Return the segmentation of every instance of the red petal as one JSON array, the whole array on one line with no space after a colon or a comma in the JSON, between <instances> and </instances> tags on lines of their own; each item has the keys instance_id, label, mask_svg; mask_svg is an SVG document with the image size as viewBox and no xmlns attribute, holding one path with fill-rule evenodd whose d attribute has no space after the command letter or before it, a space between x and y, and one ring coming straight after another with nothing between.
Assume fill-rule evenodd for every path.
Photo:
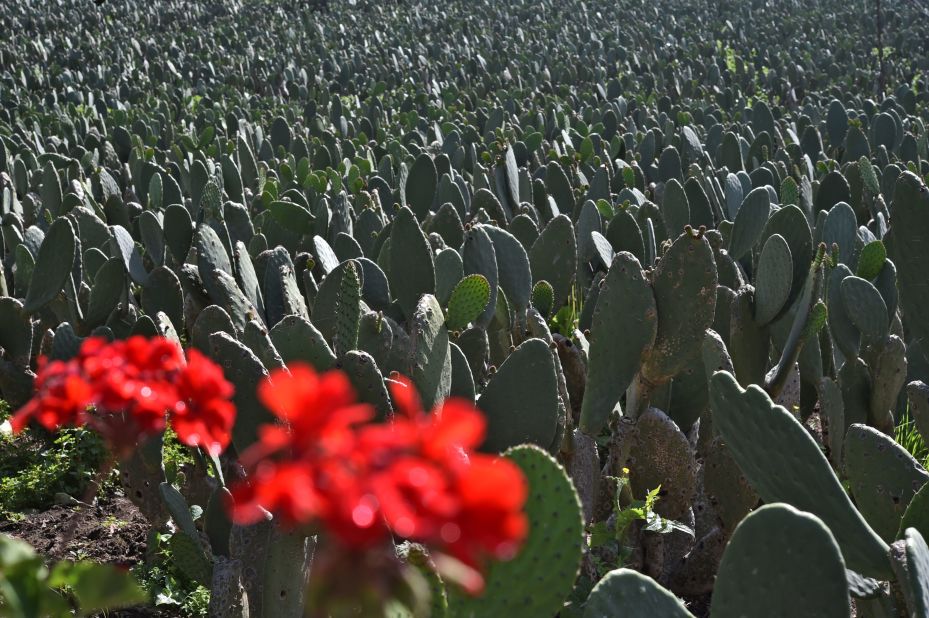
<instances>
[{"instance_id":1,"label":"red petal","mask_svg":"<svg viewBox=\"0 0 929 618\"><path fill-rule=\"evenodd\" d=\"M421 400L415 386L406 376L399 375L389 382L390 392L396 411L400 414L410 418L415 418L423 413Z\"/></svg>"}]
</instances>

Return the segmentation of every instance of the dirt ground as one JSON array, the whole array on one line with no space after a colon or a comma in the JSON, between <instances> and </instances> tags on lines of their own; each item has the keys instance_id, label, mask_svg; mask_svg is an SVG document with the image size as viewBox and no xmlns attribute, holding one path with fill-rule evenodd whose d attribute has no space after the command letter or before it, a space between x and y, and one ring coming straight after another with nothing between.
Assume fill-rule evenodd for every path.
<instances>
[{"instance_id":1,"label":"dirt ground","mask_svg":"<svg viewBox=\"0 0 929 618\"><path fill-rule=\"evenodd\" d=\"M149 528L148 523L135 506L127 499L121 496L104 496L93 507L81 506L53 506L47 510L26 515L24 519L16 521L0 521L0 533L5 533L28 542L51 563L60 560L87 560L116 565L127 569L144 562ZM141 607L106 613L107 618L167 618L171 614L148 608Z\"/></svg>"}]
</instances>

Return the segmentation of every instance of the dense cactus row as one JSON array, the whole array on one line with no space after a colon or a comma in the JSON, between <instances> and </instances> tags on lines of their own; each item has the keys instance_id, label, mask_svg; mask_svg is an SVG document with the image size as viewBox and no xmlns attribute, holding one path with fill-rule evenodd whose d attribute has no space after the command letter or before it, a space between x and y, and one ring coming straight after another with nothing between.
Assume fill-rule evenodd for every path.
<instances>
[{"instance_id":1,"label":"dense cactus row","mask_svg":"<svg viewBox=\"0 0 929 618\"><path fill-rule=\"evenodd\" d=\"M521 554L491 570L485 596L470 599L432 574L432 616L689 616L685 603L712 593L712 616L850 616L925 615L929 608L929 473L892 438L906 411L929 441L929 140L924 21L908 3L887 9L895 39L887 92L871 96L870 49L870 23L851 6L829 0L810 4L638 2L452 2L406 9L362 1L318 11L278 2L23 4L1 9L13 35L0 42L0 176L3 252L0 273L0 393L14 408L31 397L38 356L69 359L88 336L162 335L207 353L236 386L233 446L219 458L199 461L182 492L165 478L159 443L140 449L121 471L125 491L157 528L173 520L171 550L182 572L212 589L211 611L219 615L290 616L301 612L314 540L268 523L233 525L221 506L229 493L215 475L240 476L235 457L256 441L258 425L273 420L254 390L271 371L304 361L319 370L340 368L383 420L395 414L388 386L397 373L411 377L427 410L451 396L473 400L488 418L484 451L506 453L530 479L530 536ZM658 490L649 518L621 529L620 519ZM616 534L622 554L589 542L598 525ZM400 556L429 573L429 557L406 545Z\"/></svg>"}]
</instances>

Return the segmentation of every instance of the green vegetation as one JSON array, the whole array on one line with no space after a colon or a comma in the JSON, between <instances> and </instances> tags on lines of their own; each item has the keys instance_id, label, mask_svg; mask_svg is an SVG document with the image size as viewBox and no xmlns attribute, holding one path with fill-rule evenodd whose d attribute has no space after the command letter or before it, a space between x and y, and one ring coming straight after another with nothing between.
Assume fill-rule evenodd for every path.
<instances>
[{"instance_id":1,"label":"green vegetation","mask_svg":"<svg viewBox=\"0 0 929 618\"><path fill-rule=\"evenodd\" d=\"M170 548L171 534L152 532L149 537L149 544L146 562L133 567L132 574L146 592L155 607L179 616L190 617L206 616L210 598L209 589L197 583L184 574L177 566Z\"/></svg>"},{"instance_id":2,"label":"green vegetation","mask_svg":"<svg viewBox=\"0 0 929 618\"><path fill-rule=\"evenodd\" d=\"M108 457L103 441L95 433L84 429L66 429L51 437L38 430L28 430L18 436L0 435L0 516L12 517L26 510L42 510L54 504L56 494L65 494L82 501L86 489Z\"/></svg>"}]
</instances>

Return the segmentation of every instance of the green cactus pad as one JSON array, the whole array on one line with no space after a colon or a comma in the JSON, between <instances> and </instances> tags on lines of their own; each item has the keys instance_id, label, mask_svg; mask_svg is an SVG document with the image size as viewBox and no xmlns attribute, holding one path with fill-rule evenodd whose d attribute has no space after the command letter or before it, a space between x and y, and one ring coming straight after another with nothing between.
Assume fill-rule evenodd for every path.
<instances>
[{"instance_id":1,"label":"green cactus pad","mask_svg":"<svg viewBox=\"0 0 929 618\"><path fill-rule=\"evenodd\" d=\"M473 402L476 397L476 390L472 373L468 361L460 347L452 343L450 345L452 364L452 380L450 388L449 396L462 398Z\"/></svg>"},{"instance_id":2,"label":"green cactus pad","mask_svg":"<svg viewBox=\"0 0 929 618\"><path fill-rule=\"evenodd\" d=\"M873 282L887 306L888 314L892 319L897 312L899 297L899 292L897 286L897 272L894 263L890 260L886 260L882 268Z\"/></svg>"},{"instance_id":3,"label":"green cactus pad","mask_svg":"<svg viewBox=\"0 0 929 618\"><path fill-rule=\"evenodd\" d=\"M888 547L868 525L852 504L818 445L794 416L782 407L776 406L762 389L754 385L742 390L733 376L726 372L717 372L711 380L710 395L714 426L729 448L734 458L751 485L765 502L782 501L820 516L829 526L839 543L849 567L866 575L880 578L889 577Z\"/></svg>"},{"instance_id":4,"label":"green cactus pad","mask_svg":"<svg viewBox=\"0 0 929 618\"><path fill-rule=\"evenodd\" d=\"M462 332L457 338L455 342L461 349L467 360L473 376L475 377L476 383L484 378L489 360L489 340L486 330L473 327Z\"/></svg>"},{"instance_id":5,"label":"green cactus pad","mask_svg":"<svg viewBox=\"0 0 929 618\"><path fill-rule=\"evenodd\" d=\"M866 425L853 424L846 433L844 451L844 466L852 494L859 509L873 529L887 542L892 542L896 537L902 517L914 495L929 479L929 473L904 449L888 436Z\"/></svg>"},{"instance_id":6,"label":"green cactus pad","mask_svg":"<svg viewBox=\"0 0 929 618\"><path fill-rule=\"evenodd\" d=\"M467 596L455 589L449 589L449 616L456 617L506 616L515 618L556 615L561 609L575 582L582 555L583 521L578 496L564 469L548 454L538 447L526 445L510 449L505 455L521 468L528 481L529 494L525 510L529 519L529 535L516 557L511 560L492 564L486 572L486 589L480 597Z\"/></svg>"},{"instance_id":7,"label":"green cactus pad","mask_svg":"<svg viewBox=\"0 0 929 618\"><path fill-rule=\"evenodd\" d=\"M754 291L749 287L744 287L736 293L730 304L730 320L729 349L736 374L741 384L762 383L768 365L770 344L769 329L763 327L754 318Z\"/></svg>"},{"instance_id":8,"label":"green cactus pad","mask_svg":"<svg viewBox=\"0 0 929 618\"><path fill-rule=\"evenodd\" d=\"M600 580L590 593L584 606L583 618L621 617L626 618L693 618L691 614L679 598L647 576L631 569L621 568L609 572Z\"/></svg>"},{"instance_id":9,"label":"green cactus pad","mask_svg":"<svg viewBox=\"0 0 929 618\"><path fill-rule=\"evenodd\" d=\"M430 596L428 618L445 618L448 614L448 597L445 583L437 572L434 564L428 553L427 549L421 545L408 542L404 542L396 548L398 557L404 562L415 567L419 574L423 576L428 584ZM396 611L389 618L414 618L418 614L407 611Z\"/></svg>"},{"instance_id":10,"label":"green cactus pad","mask_svg":"<svg viewBox=\"0 0 929 618\"><path fill-rule=\"evenodd\" d=\"M295 266L286 250L282 247L278 247L274 250L267 252L267 260L262 268L260 261L256 261L258 268L257 272L262 273L263 289L263 296L268 327L272 327L286 316L291 315L296 315L309 319L309 313L305 300L301 294L297 283Z\"/></svg>"},{"instance_id":11,"label":"green cactus pad","mask_svg":"<svg viewBox=\"0 0 929 618\"><path fill-rule=\"evenodd\" d=\"M697 467L693 451L686 437L666 414L655 408L649 408L636 422L627 464L630 470L630 480L633 496L643 500L649 492L660 487L660 498L655 507L656 512L671 519L681 519L690 507L695 490Z\"/></svg>"},{"instance_id":12,"label":"green cactus pad","mask_svg":"<svg viewBox=\"0 0 929 618\"><path fill-rule=\"evenodd\" d=\"M233 250L233 257L235 264L235 279L240 289L251 304L256 309L259 319L264 322L266 314L260 280L246 247L241 241L235 243Z\"/></svg>"},{"instance_id":13,"label":"green cactus pad","mask_svg":"<svg viewBox=\"0 0 929 618\"><path fill-rule=\"evenodd\" d=\"M374 406L378 419L389 419L393 411L389 395L385 385L384 378L375 361L367 352L352 350L341 356L335 367L343 370L349 378L360 402L368 403Z\"/></svg>"},{"instance_id":14,"label":"green cactus pad","mask_svg":"<svg viewBox=\"0 0 929 618\"><path fill-rule=\"evenodd\" d=\"M128 280L124 264L120 258L110 258L98 270L94 279L94 284L91 289L89 303L84 316L84 325L92 328L104 324L110 315L124 297ZM145 288L143 288L143 309L146 303L146 297Z\"/></svg>"},{"instance_id":15,"label":"green cactus pad","mask_svg":"<svg viewBox=\"0 0 929 618\"><path fill-rule=\"evenodd\" d=\"M399 302L405 316L411 319L422 294L434 294L436 287L435 269L432 252L427 239L420 228L412 212L405 208L397 213L392 223L390 233L390 248L388 275L391 289Z\"/></svg>"},{"instance_id":16,"label":"green cactus pad","mask_svg":"<svg viewBox=\"0 0 929 618\"><path fill-rule=\"evenodd\" d=\"M645 250L642 232L634 216L626 209L619 209L609 223L605 236L616 252L627 251L631 253L643 264L645 258Z\"/></svg>"},{"instance_id":17,"label":"green cactus pad","mask_svg":"<svg viewBox=\"0 0 929 618\"><path fill-rule=\"evenodd\" d=\"M490 283L482 274L473 274L465 277L457 284L452 292L448 305L446 324L449 329L457 331L462 330L482 314L490 301L491 295Z\"/></svg>"},{"instance_id":18,"label":"green cactus pad","mask_svg":"<svg viewBox=\"0 0 929 618\"><path fill-rule=\"evenodd\" d=\"M886 335L889 329L889 318L886 305L877 289L868 281L855 276L848 276L841 281L841 294L845 310L851 321L861 334L865 344L872 343L882 340Z\"/></svg>"},{"instance_id":19,"label":"green cactus pad","mask_svg":"<svg viewBox=\"0 0 929 618\"><path fill-rule=\"evenodd\" d=\"M653 384L665 383L687 365L694 356L699 355L705 331L712 326L715 310L717 275L712 249L703 234L686 230L671 246L661 258L652 278L652 283L658 315L657 335L654 344L646 354L641 372L645 379Z\"/></svg>"},{"instance_id":20,"label":"green cactus pad","mask_svg":"<svg viewBox=\"0 0 929 618\"><path fill-rule=\"evenodd\" d=\"M489 302L484 305L482 313L474 321L477 326L487 328L493 319L497 302L497 291L499 287L498 264L493 243L485 230L486 226L473 226L465 234L461 250L464 275L479 274L484 276L489 284Z\"/></svg>"},{"instance_id":21,"label":"green cactus pad","mask_svg":"<svg viewBox=\"0 0 929 618\"><path fill-rule=\"evenodd\" d=\"M897 179L890 210L891 226L884 238L888 254L895 264L897 271L897 287L900 293L900 306L907 317L908 341L929 341L929 291L925 285L926 275L929 270L929 253L925 249L929 242L929 190L920 178L910 172L903 172Z\"/></svg>"},{"instance_id":22,"label":"green cactus pad","mask_svg":"<svg viewBox=\"0 0 929 618\"><path fill-rule=\"evenodd\" d=\"M682 185L677 179L671 179L665 184L663 197L660 206L661 212L666 228L675 234L682 232L686 226L690 223L690 209L686 194Z\"/></svg>"},{"instance_id":23,"label":"green cactus pad","mask_svg":"<svg viewBox=\"0 0 929 618\"><path fill-rule=\"evenodd\" d=\"M231 260L220 238L214 229L208 225L202 224L197 227L194 241L197 250L198 266L202 276L204 271L209 271L216 269L231 275L233 271Z\"/></svg>"},{"instance_id":24,"label":"green cactus pad","mask_svg":"<svg viewBox=\"0 0 929 618\"><path fill-rule=\"evenodd\" d=\"M204 586L209 586L212 578L212 564L205 554L197 536L193 537L184 532L179 531L172 534L169 544L172 556L172 562L189 578Z\"/></svg>"},{"instance_id":25,"label":"green cactus pad","mask_svg":"<svg viewBox=\"0 0 929 618\"><path fill-rule=\"evenodd\" d=\"M350 260L339 264L326 275L318 289L313 306L312 321L337 353L334 343L340 326L340 320L347 319L343 325L346 329L345 336L352 338L352 321L360 318L360 308L358 294L363 283L363 274L357 266L357 262ZM346 304L344 310L339 307L343 291L350 295L345 298ZM352 348L349 347L339 351L343 352ZM349 274L349 270L353 270L353 274Z\"/></svg>"},{"instance_id":26,"label":"green cactus pad","mask_svg":"<svg viewBox=\"0 0 929 618\"><path fill-rule=\"evenodd\" d=\"M213 555L230 557L230 536L232 525L228 511L233 502L232 495L226 487L218 486L211 494L203 515L204 532L209 540Z\"/></svg>"},{"instance_id":27,"label":"green cactus pad","mask_svg":"<svg viewBox=\"0 0 929 618\"><path fill-rule=\"evenodd\" d=\"M634 378L641 364L643 355L655 339L658 318L655 299L639 263L631 253L621 252L615 256L607 276L601 285L592 321L587 381L580 417L580 429L591 435L596 435L606 422L611 412Z\"/></svg>"},{"instance_id":28,"label":"green cactus pad","mask_svg":"<svg viewBox=\"0 0 929 618\"><path fill-rule=\"evenodd\" d=\"M856 275L865 280L871 281L876 278L883 268L887 258L887 252L883 243L879 240L874 240L863 247L858 260Z\"/></svg>"},{"instance_id":29,"label":"green cactus pad","mask_svg":"<svg viewBox=\"0 0 929 618\"><path fill-rule=\"evenodd\" d=\"M531 302L532 306L536 308L541 316L547 318L552 315L554 303L554 291L550 283L544 280L540 280L532 288Z\"/></svg>"},{"instance_id":30,"label":"green cactus pad","mask_svg":"<svg viewBox=\"0 0 929 618\"><path fill-rule=\"evenodd\" d=\"M159 266L163 264L165 255L164 234L158 217L151 211L143 211L137 221L142 241L146 254L152 261L154 265Z\"/></svg>"},{"instance_id":31,"label":"green cactus pad","mask_svg":"<svg viewBox=\"0 0 929 618\"><path fill-rule=\"evenodd\" d=\"M534 283L544 280L549 282L554 292L553 312L557 312L567 301L576 269L577 254L574 230L570 219L564 215L559 215L549 222L533 245L529 253L529 258Z\"/></svg>"},{"instance_id":32,"label":"green cactus pad","mask_svg":"<svg viewBox=\"0 0 929 618\"><path fill-rule=\"evenodd\" d=\"M482 448L487 451L498 452L522 443L531 443L547 448L554 438L558 421L558 390L554 363L550 349L543 340L533 338L525 341L510 354L492 377L478 400L477 405L486 416L488 423L486 440Z\"/></svg>"},{"instance_id":33,"label":"green cactus pad","mask_svg":"<svg viewBox=\"0 0 929 618\"><path fill-rule=\"evenodd\" d=\"M505 292L508 300L515 311L519 314L524 313L530 302L533 281L527 252L517 238L509 232L494 226L487 225L482 227L492 241L496 258L498 271L498 284Z\"/></svg>"},{"instance_id":34,"label":"green cactus pad","mask_svg":"<svg viewBox=\"0 0 929 618\"><path fill-rule=\"evenodd\" d=\"M430 409L447 397L450 390L452 369L448 333L444 323L444 315L441 307L435 297L427 293L420 300L413 315L410 341L411 345L409 361L410 369L409 373L419 392L426 409Z\"/></svg>"},{"instance_id":35,"label":"green cactus pad","mask_svg":"<svg viewBox=\"0 0 929 618\"><path fill-rule=\"evenodd\" d=\"M258 312L248 299L239 288L237 282L231 274L217 269L213 269L207 273L200 271L212 302L217 305L225 308L235 327L237 333L243 332L247 323L251 320L258 317Z\"/></svg>"},{"instance_id":36,"label":"green cactus pad","mask_svg":"<svg viewBox=\"0 0 929 618\"><path fill-rule=\"evenodd\" d=\"M409 207L419 220L424 220L432 205L438 181L436 167L431 157L423 152L414 162L401 187L404 197L404 205Z\"/></svg>"},{"instance_id":37,"label":"green cactus pad","mask_svg":"<svg viewBox=\"0 0 929 618\"><path fill-rule=\"evenodd\" d=\"M290 315L278 322L270 331L269 335L274 345L287 365L297 362L309 363L318 371L324 371L330 369L336 361L336 356L319 330L309 321L297 315Z\"/></svg>"},{"instance_id":38,"label":"green cactus pad","mask_svg":"<svg viewBox=\"0 0 929 618\"><path fill-rule=\"evenodd\" d=\"M821 227L821 241L831 248L834 244L838 246L838 261L846 265L853 269L857 261L858 248L857 243L857 224L854 212L847 203L839 202L830 208ZM845 180L840 174L838 178ZM820 195L823 187L822 183L820 189Z\"/></svg>"},{"instance_id":39,"label":"green cactus pad","mask_svg":"<svg viewBox=\"0 0 929 618\"><path fill-rule=\"evenodd\" d=\"M436 296L440 303L447 306L452 293L455 287L464 275L463 264L460 256L457 250L450 248L445 248L436 253L435 260L436 292Z\"/></svg>"},{"instance_id":40,"label":"green cactus pad","mask_svg":"<svg viewBox=\"0 0 929 618\"><path fill-rule=\"evenodd\" d=\"M261 405L257 398L257 386L268 377L268 371L251 350L226 333L218 332L209 336L210 349L209 356L222 367L226 379L235 384L235 392L232 400L237 410L236 422L233 428L233 443L240 454L257 439L257 429L259 425L274 422L275 418Z\"/></svg>"},{"instance_id":41,"label":"green cactus pad","mask_svg":"<svg viewBox=\"0 0 929 618\"><path fill-rule=\"evenodd\" d=\"M532 245L538 237L539 233L538 226L532 218L525 214L515 216L508 226L507 231L515 237L520 243L525 251L528 252Z\"/></svg>"},{"instance_id":42,"label":"green cactus pad","mask_svg":"<svg viewBox=\"0 0 929 618\"><path fill-rule=\"evenodd\" d=\"M191 344L201 351L208 354L210 349L209 337L216 332L224 332L235 338L235 329L230 317L222 308L217 305L209 305L199 313L191 329Z\"/></svg>"},{"instance_id":43,"label":"green cactus pad","mask_svg":"<svg viewBox=\"0 0 929 618\"><path fill-rule=\"evenodd\" d=\"M174 272L163 266L153 269L142 289L141 302L142 307L146 314L153 316L159 311L163 311L167 315L175 329L183 330L185 325L182 287L180 281ZM120 275L123 280L125 276L121 261L118 261ZM120 293L122 290L122 285L120 285Z\"/></svg>"},{"instance_id":44,"label":"green cactus pad","mask_svg":"<svg viewBox=\"0 0 929 618\"><path fill-rule=\"evenodd\" d=\"M911 616L929 616L929 547L920 531L914 528L907 528L903 536L906 561L905 571L906 575L906 583L903 587L908 608Z\"/></svg>"},{"instance_id":45,"label":"green cactus pad","mask_svg":"<svg viewBox=\"0 0 929 618\"><path fill-rule=\"evenodd\" d=\"M335 305L335 326L332 338L333 348L337 356L343 356L357 346L361 308L361 283L358 262L349 259L346 263L339 282L339 290Z\"/></svg>"},{"instance_id":46,"label":"green cactus pad","mask_svg":"<svg viewBox=\"0 0 929 618\"><path fill-rule=\"evenodd\" d=\"M758 497L734 460L724 442L717 437L708 446L703 468L704 478L704 490L719 518L722 528L728 532L734 531L739 522L758 504Z\"/></svg>"},{"instance_id":47,"label":"green cactus pad","mask_svg":"<svg viewBox=\"0 0 929 618\"><path fill-rule=\"evenodd\" d=\"M159 486L159 493L178 530L192 539L199 539L199 534L188 504L186 500L180 492L172 485L166 482L162 482Z\"/></svg>"},{"instance_id":48,"label":"green cactus pad","mask_svg":"<svg viewBox=\"0 0 929 618\"><path fill-rule=\"evenodd\" d=\"M767 243L767 239L774 234L780 234L786 240L790 250L793 262L793 271L791 292L786 305L790 306L801 292L806 280L810 264L814 256L813 245L813 238L809 223L805 214L798 206L785 206L772 213L759 240L759 244L763 247Z\"/></svg>"},{"instance_id":49,"label":"green cactus pad","mask_svg":"<svg viewBox=\"0 0 929 618\"><path fill-rule=\"evenodd\" d=\"M48 355L49 359L54 360L68 360L77 355L83 341L83 338L77 335L69 322L61 322L55 329L52 341L51 349Z\"/></svg>"},{"instance_id":50,"label":"green cactus pad","mask_svg":"<svg viewBox=\"0 0 929 618\"><path fill-rule=\"evenodd\" d=\"M844 561L838 545L829 528L815 515L800 511L787 504L767 504L749 515L736 529L722 557L714 589L710 614L712 618L767 617L847 618L851 613Z\"/></svg>"},{"instance_id":51,"label":"green cactus pad","mask_svg":"<svg viewBox=\"0 0 929 618\"><path fill-rule=\"evenodd\" d=\"M0 347L3 351L4 356L20 367L28 367L31 355L33 336L32 323L21 302L11 297L0 297L0 322L3 326L0 330Z\"/></svg>"},{"instance_id":52,"label":"green cactus pad","mask_svg":"<svg viewBox=\"0 0 929 618\"><path fill-rule=\"evenodd\" d=\"M163 225L165 236L165 241L175 261L179 264L183 263L187 258L194 235L194 226L190 219L190 213L181 204L172 204L165 209Z\"/></svg>"},{"instance_id":53,"label":"green cactus pad","mask_svg":"<svg viewBox=\"0 0 929 618\"><path fill-rule=\"evenodd\" d=\"M907 528L916 528L922 533L929 533L929 484L924 484L913 496L908 505L900 521L900 525L895 538L899 539L903 537L904 533Z\"/></svg>"},{"instance_id":54,"label":"green cactus pad","mask_svg":"<svg viewBox=\"0 0 929 618\"><path fill-rule=\"evenodd\" d=\"M246 326L241 338L242 342L257 356L264 366L270 370L275 369L284 368L286 365L273 343L267 330L261 322L257 320L251 320Z\"/></svg>"},{"instance_id":55,"label":"green cactus pad","mask_svg":"<svg viewBox=\"0 0 929 618\"><path fill-rule=\"evenodd\" d=\"M261 557L262 563L261 600L262 616L299 616L303 608L309 569L315 547L315 539L306 536L298 530L286 531L275 525L270 532L266 555Z\"/></svg>"},{"instance_id":56,"label":"green cactus pad","mask_svg":"<svg viewBox=\"0 0 929 618\"><path fill-rule=\"evenodd\" d=\"M277 223L287 230L302 235L310 234L313 230L314 215L306 208L298 204L287 201L272 201L268 206L268 211Z\"/></svg>"},{"instance_id":57,"label":"green cactus pad","mask_svg":"<svg viewBox=\"0 0 929 618\"><path fill-rule=\"evenodd\" d=\"M667 414L680 428L684 433L689 433L698 419L707 415L709 409L708 396L708 379L701 353L693 358L672 380L670 388L671 392L669 401L666 405Z\"/></svg>"},{"instance_id":58,"label":"green cactus pad","mask_svg":"<svg viewBox=\"0 0 929 618\"><path fill-rule=\"evenodd\" d=\"M855 359L847 360L838 373L838 379L842 394L844 409L844 417L846 425L849 426L854 423L866 424L871 415L870 407L871 391L871 384L869 371L867 365L860 359Z\"/></svg>"},{"instance_id":59,"label":"green cactus pad","mask_svg":"<svg viewBox=\"0 0 929 618\"><path fill-rule=\"evenodd\" d=\"M845 264L840 264L829 273L827 298L828 306L828 321L831 334L836 346L847 359L853 359L859 354L861 343L861 334L853 322L846 307L842 292L842 282L853 275Z\"/></svg>"},{"instance_id":60,"label":"green cactus pad","mask_svg":"<svg viewBox=\"0 0 929 618\"><path fill-rule=\"evenodd\" d=\"M914 381L907 384L907 395L909 403L909 410L919 432L925 441L929 441L929 385L921 381Z\"/></svg>"},{"instance_id":61,"label":"green cactus pad","mask_svg":"<svg viewBox=\"0 0 929 618\"><path fill-rule=\"evenodd\" d=\"M828 445L829 458L835 468L840 470L843 451L845 433L848 425L845 420L844 405L841 389L833 379L824 376L820 382L818 389L818 395L820 403L820 415L825 421L828 434Z\"/></svg>"},{"instance_id":62,"label":"green cactus pad","mask_svg":"<svg viewBox=\"0 0 929 618\"><path fill-rule=\"evenodd\" d=\"M754 298L755 314L755 321L764 326L775 320L785 307L792 287L793 265L789 246L781 234L773 234L767 239L759 257L755 279L755 294Z\"/></svg>"},{"instance_id":63,"label":"green cactus pad","mask_svg":"<svg viewBox=\"0 0 929 618\"><path fill-rule=\"evenodd\" d=\"M80 244L70 220L63 217L55 220L49 228L39 249L24 302L24 311L31 314L35 313L50 303L64 289L71 274L75 256L80 256Z\"/></svg>"},{"instance_id":64,"label":"green cactus pad","mask_svg":"<svg viewBox=\"0 0 929 618\"><path fill-rule=\"evenodd\" d=\"M453 204L446 201L437 211L434 217L430 220L427 228L429 233L437 233L442 237L446 244L452 247L459 247L463 241L463 237L464 231L461 218L457 210Z\"/></svg>"},{"instance_id":65,"label":"green cactus pad","mask_svg":"<svg viewBox=\"0 0 929 618\"><path fill-rule=\"evenodd\" d=\"M735 218L728 246L729 253L733 259L738 261L751 251L753 247L762 235L769 218L771 210L770 195L765 187L759 187L754 189L745 196L739 208Z\"/></svg>"},{"instance_id":66,"label":"green cactus pad","mask_svg":"<svg viewBox=\"0 0 929 618\"><path fill-rule=\"evenodd\" d=\"M869 416L869 424L888 434L894 434L895 421L893 412L897 405L899 394L906 380L907 368L906 347L902 340L895 335L891 335L881 342L872 346L869 352L871 368L871 392Z\"/></svg>"},{"instance_id":67,"label":"green cactus pad","mask_svg":"<svg viewBox=\"0 0 929 618\"><path fill-rule=\"evenodd\" d=\"M139 335L146 338L150 338L162 335L157 326L153 318L147 315L142 315L135 320L126 336L134 336Z\"/></svg>"}]
</instances>

